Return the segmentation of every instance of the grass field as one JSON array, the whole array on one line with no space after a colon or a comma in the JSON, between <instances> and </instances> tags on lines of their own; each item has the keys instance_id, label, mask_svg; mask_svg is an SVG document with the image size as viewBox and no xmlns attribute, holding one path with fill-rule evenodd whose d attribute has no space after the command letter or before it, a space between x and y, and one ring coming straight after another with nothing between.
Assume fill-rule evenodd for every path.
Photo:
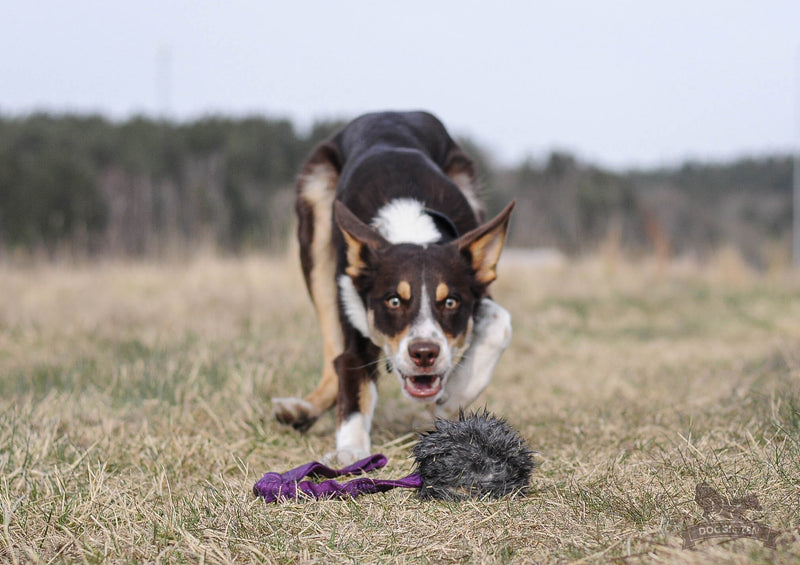
<instances>
[{"instance_id":1,"label":"grass field","mask_svg":"<svg viewBox=\"0 0 800 565\"><path fill-rule=\"evenodd\" d=\"M711 562L792 563L800 559L800 277L782 271L757 275L724 253L706 266L623 261L609 256L543 269L519 263L503 263L493 295L514 314L515 337L480 404L505 417L541 453L528 495L505 500L456 503L421 502L407 489L351 500L268 505L252 496L252 486L267 470L282 471L322 456L333 447L334 418L328 414L306 436L278 426L271 417L270 397L304 394L317 382L321 339L295 261L283 258L200 258L176 264L110 263L100 265L0 267L0 563L209 563L232 562L297 563ZM773 550L757 539L718 538L698 542L695 550L682 548L684 530L709 521L695 500L695 486L704 481L730 499L756 494L762 509L747 511L746 518L780 532ZM373 436L375 449L389 455L389 465L376 476L397 479L411 470L410 448L426 419L401 399L394 380L383 380Z\"/></svg>"}]
</instances>

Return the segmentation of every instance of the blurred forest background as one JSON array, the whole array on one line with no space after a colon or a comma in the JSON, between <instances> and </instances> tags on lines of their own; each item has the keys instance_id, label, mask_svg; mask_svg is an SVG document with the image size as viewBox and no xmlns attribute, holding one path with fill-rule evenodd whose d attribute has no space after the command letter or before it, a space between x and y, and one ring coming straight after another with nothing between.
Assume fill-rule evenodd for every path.
<instances>
[{"instance_id":1,"label":"blurred forest background","mask_svg":"<svg viewBox=\"0 0 800 565\"><path fill-rule=\"evenodd\" d=\"M334 132L343 123L319 122L303 134L287 119L210 117L182 123L138 117L119 123L97 116L36 114L23 117L0 117L0 257L164 257L204 247L230 252L284 249L293 227L293 183L300 164L316 143ZM789 258L792 222L792 159L790 155L761 156L722 163L689 162L672 168L618 172L602 169L562 151L504 168L493 166L490 155L472 140L458 140L477 161L491 212L496 212L513 197L518 201L509 241L512 247L551 247L571 256L592 252L610 243L633 255L653 254L664 258L689 255L701 258L723 247L736 249L751 266L764 267L777 257Z\"/></svg>"}]
</instances>

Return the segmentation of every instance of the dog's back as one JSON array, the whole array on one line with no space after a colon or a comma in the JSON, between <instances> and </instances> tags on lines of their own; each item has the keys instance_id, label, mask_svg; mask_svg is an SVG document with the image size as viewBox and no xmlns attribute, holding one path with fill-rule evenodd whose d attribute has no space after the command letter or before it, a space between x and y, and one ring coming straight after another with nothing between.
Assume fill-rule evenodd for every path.
<instances>
[{"instance_id":1,"label":"dog's back","mask_svg":"<svg viewBox=\"0 0 800 565\"><path fill-rule=\"evenodd\" d=\"M342 163L336 197L365 222L370 222L379 208L395 198L416 198L426 203L427 207L446 216L452 221L459 233L465 233L477 226L483 218L484 208L479 199L473 163L460 149L437 118L426 112L382 112L363 115L356 119L330 141L338 151Z\"/></svg>"},{"instance_id":2,"label":"dog's back","mask_svg":"<svg viewBox=\"0 0 800 565\"><path fill-rule=\"evenodd\" d=\"M355 164L360 156L381 148L397 148L416 149L430 157L439 168L444 169L449 154L456 145L440 121L430 113L418 111L416 112L384 112L365 114L354 120L337 135L333 139L340 149L343 161L347 164Z\"/></svg>"}]
</instances>

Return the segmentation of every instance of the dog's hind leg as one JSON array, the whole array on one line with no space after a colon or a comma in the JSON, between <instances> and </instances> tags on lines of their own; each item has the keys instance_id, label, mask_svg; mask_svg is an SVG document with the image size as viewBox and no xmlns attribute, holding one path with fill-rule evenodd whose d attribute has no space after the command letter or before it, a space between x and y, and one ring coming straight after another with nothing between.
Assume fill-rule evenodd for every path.
<instances>
[{"instance_id":1,"label":"dog's hind leg","mask_svg":"<svg viewBox=\"0 0 800 565\"><path fill-rule=\"evenodd\" d=\"M343 339L337 304L336 265L335 253L331 242L332 210L338 179L338 157L335 147L328 143L323 143L316 148L302 169L297 185L298 190L296 208L298 219L298 235L302 268L308 290L314 304L323 339L323 358L322 377L316 389L304 398L273 398L274 413L277 420L302 431L308 430L320 415L335 405L338 391L338 379L333 361L343 352Z\"/></svg>"},{"instance_id":2,"label":"dog's hind leg","mask_svg":"<svg viewBox=\"0 0 800 565\"><path fill-rule=\"evenodd\" d=\"M448 418L456 415L459 410L469 406L489 384L498 361L510 342L512 333L511 317L508 311L489 298L485 298L481 300L475 320L472 341L446 382L444 394L437 400L433 413L438 417Z\"/></svg>"}]
</instances>

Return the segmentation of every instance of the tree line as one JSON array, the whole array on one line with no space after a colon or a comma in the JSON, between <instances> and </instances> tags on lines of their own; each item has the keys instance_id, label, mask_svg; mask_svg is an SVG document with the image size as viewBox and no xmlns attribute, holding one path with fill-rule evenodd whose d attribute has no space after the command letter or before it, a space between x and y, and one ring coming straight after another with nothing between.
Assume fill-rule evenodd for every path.
<instances>
[{"instance_id":1,"label":"tree line","mask_svg":"<svg viewBox=\"0 0 800 565\"><path fill-rule=\"evenodd\" d=\"M36 114L22 117L0 117L0 253L44 253L53 255L67 251L85 256L153 256L208 245L227 251L284 248L293 224L293 184L297 170L314 145L340 128L342 122L318 122L302 133L289 120L260 117L230 118L213 116L182 123L138 117L117 123L100 116ZM630 252L667 254L704 253L723 245L733 245L755 264L763 263L768 249L782 245L788 248L791 226L792 159L789 155L742 159L728 163L687 163L677 167L643 171L614 172L582 162L570 154L557 151L542 159L530 159L511 168L493 167L485 151L469 140L460 140L479 165L490 211L497 211L513 197L518 203L510 237L510 245L555 247L570 255L589 252L610 238Z\"/></svg>"},{"instance_id":2,"label":"tree line","mask_svg":"<svg viewBox=\"0 0 800 565\"><path fill-rule=\"evenodd\" d=\"M776 253L788 258L791 246L792 214L793 160L790 154L742 158L727 163L687 162L675 167L641 171L613 172L579 161L572 155L555 152L538 162L532 160L504 172L498 180L497 186L503 187L504 197L515 196L521 205L518 213L527 220L512 225L511 240L519 243L552 246L572 255L592 251L609 240L630 253L654 253L666 257L691 254L701 258L725 246L735 248L751 265L763 267Z\"/></svg>"},{"instance_id":3,"label":"tree line","mask_svg":"<svg viewBox=\"0 0 800 565\"><path fill-rule=\"evenodd\" d=\"M275 246L287 231L289 201L284 195L292 184L296 170L315 143L333 132L340 124L319 122L306 134L299 134L290 121L256 117L237 119L210 117L187 123L175 123L138 117L117 124L99 116L55 116L39 114L21 118L0 118L0 246L7 251L20 249L56 252L65 248L85 254L150 255L202 242L230 250Z\"/></svg>"}]
</instances>

